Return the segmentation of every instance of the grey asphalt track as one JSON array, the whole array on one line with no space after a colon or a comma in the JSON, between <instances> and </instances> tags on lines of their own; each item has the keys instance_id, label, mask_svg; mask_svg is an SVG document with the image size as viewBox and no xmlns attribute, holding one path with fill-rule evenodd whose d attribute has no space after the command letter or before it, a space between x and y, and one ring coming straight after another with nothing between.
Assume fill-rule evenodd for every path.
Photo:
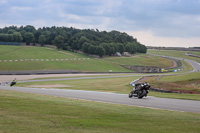
<instances>
[{"instance_id":1,"label":"grey asphalt track","mask_svg":"<svg viewBox=\"0 0 200 133\"><path fill-rule=\"evenodd\" d=\"M128 98L128 94L109 93L105 92L88 91L78 90L73 90L55 89L35 88L12 87L7 86L0 86L0 90L9 90L21 92L31 93L45 95L53 96L70 98L84 100L102 102L107 103L120 104L132 106L146 107L147 108L160 109L178 111L189 112L200 113L200 101L186 100L174 99L164 98L160 98L149 96L142 98L144 99L132 98Z\"/></svg>"},{"instance_id":2,"label":"grey asphalt track","mask_svg":"<svg viewBox=\"0 0 200 133\"><path fill-rule=\"evenodd\" d=\"M200 101L186 100L174 99L162 98L158 98L149 96L142 99L134 98L128 98L128 94L107 93L105 92L84 91L80 90L73 90L53 89L32 88L14 87L4 86L0 86L0 90L10 90L14 91L32 93L46 95L61 97L71 98L78 99L93 101L103 102L108 103L120 104L136 106L151 108L162 109L170 110L179 111L191 112L200 113ZM87 79L102 78L106 78L125 77L142 76L163 75L163 74L143 74L141 75L132 75L112 76L92 77L86 77L70 78L54 79L50 79L36 80L18 81L20 82L34 82L45 81L66 80ZM194 61L185 59L177 58L177 59L181 60L185 60L192 65L194 69L190 72L196 72L200 71L200 64ZM166 75L173 75L177 73L172 73L174 74L164 74ZM171 57L169 58L173 58L175 57Z\"/></svg>"}]
</instances>

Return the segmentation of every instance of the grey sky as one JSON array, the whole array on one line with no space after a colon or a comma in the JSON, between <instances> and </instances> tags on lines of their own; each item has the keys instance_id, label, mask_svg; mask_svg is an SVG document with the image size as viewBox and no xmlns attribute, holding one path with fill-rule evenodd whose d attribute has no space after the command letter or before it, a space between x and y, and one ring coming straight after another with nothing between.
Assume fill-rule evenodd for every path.
<instances>
[{"instance_id":1,"label":"grey sky","mask_svg":"<svg viewBox=\"0 0 200 133\"><path fill-rule=\"evenodd\" d=\"M174 46L185 47L200 46L200 0L42 0L0 0L0 28L7 26L14 25L20 26L23 25L32 25L38 28L41 27L61 26L72 27L83 29L96 29L109 31L116 30L127 33L138 39L138 41L146 45L153 46Z\"/></svg>"}]
</instances>

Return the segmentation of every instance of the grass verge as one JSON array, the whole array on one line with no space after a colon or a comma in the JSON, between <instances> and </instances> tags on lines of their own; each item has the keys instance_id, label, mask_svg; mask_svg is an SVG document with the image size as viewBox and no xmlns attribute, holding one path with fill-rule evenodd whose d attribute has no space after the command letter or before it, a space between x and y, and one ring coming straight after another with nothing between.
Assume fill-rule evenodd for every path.
<instances>
[{"instance_id":1,"label":"grass verge","mask_svg":"<svg viewBox=\"0 0 200 133\"><path fill-rule=\"evenodd\" d=\"M64 89L68 89L83 90L96 91L111 92L118 93L127 94L131 91L133 87L129 85L131 81L133 81L140 77L125 77L123 78L112 78L94 79L85 79L73 80L55 81L38 82L22 83L16 85L19 86L26 87L30 87L33 85L43 85L42 88L44 88L44 85L64 85L68 87L57 87L55 88ZM185 99L192 100L200 100L200 95L198 94L171 94L154 92L150 91L149 96L152 96L170 98ZM154 82L148 81L152 86L153 87L155 87L160 84L158 84Z\"/></svg>"},{"instance_id":2,"label":"grass verge","mask_svg":"<svg viewBox=\"0 0 200 133\"><path fill-rule=\"evenodd\" d=\"M200 58L188 56L187 57L186 53L191 53L195 55L199 55L199 52L184 51L169 50L148 50L148 54L149 53L155 54L168 56L175 57L183 58L192 60L196 61L200 63Z\"/></svg>"},{"instance_id":3,"label":"grass verge","mask_svg":"<svg viewBox=\"0 0 200 133\"><path fill-rule=\"evenodd\" d=\"M194 133L198 133L200 129L199 125L200 121L200 114L196 113L190 113L173 111L159 110L150 109L138 107L121 105L100 103L96 102L90 102L78 100L74 100L65 98L52 97L32 94L30 94L1 90L0 97L0 132L9 132L16 133L20 132L39 133L51 133L55 132L64 133L66 132L71 133L129 133L137 132L142 133L153 133L157 132L162 133L186 133L190 132Z\"/></svg>"},{"instance_id":4,"label":"grass verge","mask_svg":"<svg viewBox=\"0 0 200 133\"><path fill-rule=\"evenodd\" d=\"M60 89L69 89L82 90L99 91L111 92L118 93L125 93L125 94L130 92L132 88L129 84L130 84L130 82L140 77L124 77L122 78L112 78L88 79L83 79L71 80L53 81L37 82L19 83L18 86L27 87L31 87L31 85L54 85L56 84L68 86L69 87L60 87Z\"/></svg>"}]
</instances>

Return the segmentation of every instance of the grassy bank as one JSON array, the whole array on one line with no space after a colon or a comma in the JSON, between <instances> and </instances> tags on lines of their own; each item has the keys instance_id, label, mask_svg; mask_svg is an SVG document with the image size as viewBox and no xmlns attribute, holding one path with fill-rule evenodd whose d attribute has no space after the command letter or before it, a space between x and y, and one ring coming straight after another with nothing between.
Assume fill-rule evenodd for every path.
<instances>
[{"instance_id":1,"label":"grassy bank","mask_svg":"<svg viewBox=\"0 0 200 133\"><path fill-rule=\"evenodd\" d=\"M157 110L130 106L90 102L54 97L44 96L31 94L21 93L9 91L5 91L1 90L0 97L0 107L1 111L0 124L0 132L9 132L16 133L20 132L39 133L50 133L57 132L62 133L66 132L71 133L101 133L99 132L108 133L131 133L135 132L146 133L146 132L151 133L159 132L160 133L187 133L189 132L198 133L200 129L199 125L200 121L200 114L194 113L179 112L173 111Z\"/></svg>"},{"instance_id":2,"label":"grassy bank","mask_svg":"<svg viewBox=\"0 0 200 133\"><path fill-rule=\"evenodd\" d=\"M117 57L109 58L105 58L105 60L115 63L123 65L127 65L144 66L154 66L158 67L165 68L172 66L173 66L173 62L167 59L156 56L149 55L143 54L136 54L135 56L131 57L120 57L122 58Z\"/></svg>"},{"instance_id":3,"label":"grassy bank","mask_svg":"<svg viewBox=\"0 0 200 133\"><path fill-rule=\"evenodd\" d=\"M114 72L134 72L130 70L119 65L130 65L153 66L158 66L164 68L172 65L172 61L164 59L159 57L149 56L151 55L140 54L135 57L124 58L122 57L115 57L112 59L104 58L100 59L96 59L92 57L90 57L86 55L75 53L67 51L58 51L55 49L48 48L44 47L16 46L8 46L0 45L0 70L2 71L6 71L35 70L55 70L60 69L75 70L93 72L109 72L110 69ZM66 60L56 60L54 59L68 59ZM90 58L89 60L86 58ZM42 61L39 59L43 59Z\"/></svg>"},{"instance_id":4,"label":"grassy bank","mask_svg":"<svg viewBox=\"0 0 200 133\"><path fill-rule=\"evenodd\" d=\"M199 55L199 52L184 51L169 50L148 50L148 54L149 53L155 54L168 56L175 57L183 58L193 60L199 62L200 62L200 58L188 56L184 54L189 53L196 55Z\"/></svg>"},{"instance_id":5,"label":"grassy bank","mask_svg":"<svg viewBox=\"0 0 200 133\"><path fill-rule=\"evenodd\" d=\"M23 70L56 70L60 69L71 70L75 70L89 72L109 72L109 70L112 70L112 72L134 72L130 70L115 64L110 63L101 61L96 59L90 59L88 60L76 60L58 61L33 61L15 62L0 62L0 69L1 71L16 70L18 71Z\"/></svg>"},{"instance_id":6,"label":"grassy bank","mask_svg":"<svg viewBox=\"0 0 200 133\"><path fill-rule=\"evenodd\" d=\"M54 81L37 82L23 83L18 84L18 86L26 87L29 86L29 87L33 85L64 85L68 87L59 87L57 88L63 89L67 89L84 90L97 91L112 92L119 93L123 93L125 94L130 92L132 88L129 84L130 84L130 82L140 77L124 77L122 78L111 78L93 79L86 79L72 80Z\"/></svg>"}]
</instances>

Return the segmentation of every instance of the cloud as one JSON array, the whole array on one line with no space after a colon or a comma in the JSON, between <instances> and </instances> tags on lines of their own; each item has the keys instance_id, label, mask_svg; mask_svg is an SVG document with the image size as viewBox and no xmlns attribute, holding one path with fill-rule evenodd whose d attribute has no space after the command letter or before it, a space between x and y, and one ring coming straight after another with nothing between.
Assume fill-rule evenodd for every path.
<instances>
[{"instance_id":1,"label":"cloud","mask_svg":"<svg viewBox=\"0 0 200 133\"><path fill-rule=\"evenodd\" d=\"M160 37L156 36L150 31L142 31L132 32L126 31L128 34L134 36L134 38L138 38L136 39L143 44L147 45L148 46L158 46L175 47L199 47L200 45L200 38L198 37L190 37L186 38L176 37L170 38L172 37Z\"/></svg>"},{"instance_id":2,"label":"cloud","mask_svg":"<svg viewBox=\"0 0 200 133\"><path fill-rule=\"evenodd\" d=\"M4 4L7 3L7 0L0 0L0 3Z\"/></svg>"},{"instance_id":3,"label":"cloud","mask_svg":"<svg viewBox=\"0 0 200 133\"><path fill-rule=\"evenodd\" d=\"M31 24L37 27L50 26L67 26L83 29L91 28L93 29L108 30L106 31L114 30L125 31L137 34L141 32L148 34L148 38L152 37L152 40L157 39L161 41L159 38L184 38L196 38L200 37L200 0L43 0L45 1L37 0L0 0L0 26L9 25L26 25Z\"/></svg>"}]
</instances>

